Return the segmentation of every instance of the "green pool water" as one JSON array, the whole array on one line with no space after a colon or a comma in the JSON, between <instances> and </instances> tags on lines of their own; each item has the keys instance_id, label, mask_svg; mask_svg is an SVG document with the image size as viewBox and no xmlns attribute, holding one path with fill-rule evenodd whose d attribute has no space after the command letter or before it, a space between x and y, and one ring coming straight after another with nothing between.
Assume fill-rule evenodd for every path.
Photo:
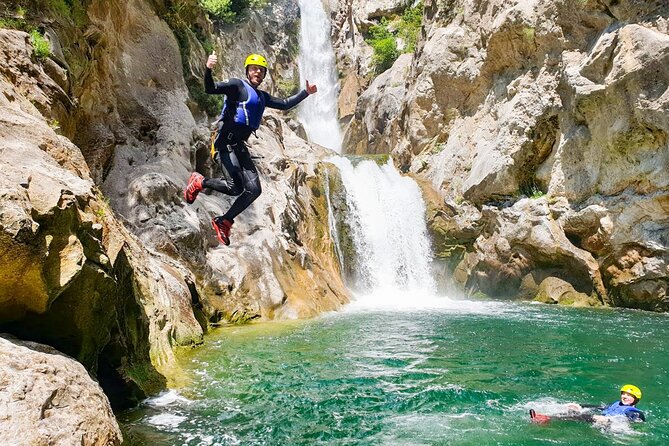
<instances>
[{"instance_id":1,"label":"green pool water","mask_svg":"<svg viewBox=\"0 0 669 446\"><path fill-rule=\"evenodd\" d=\"M538 444L589 445L610 444L669 445L669 359L666 348L669 332L667 315L635 311L579 309L530 304L445 301L423 309L369 309L328 314L314 320L256 324L219 329L207 338L205 346L180 355L180 363L188 380L186 385L149 400L134 410L118 415L136 444L165 445L527 445ZM615 401L620 386L631 382L642 388L644 396L639 406L647 415L648 422L629 425L621 420L603 428L575 422L555 422L545 426L529 423L528 408L547 413L559 413L568 402L597 403Z\"/></svg>"}]
</instances>

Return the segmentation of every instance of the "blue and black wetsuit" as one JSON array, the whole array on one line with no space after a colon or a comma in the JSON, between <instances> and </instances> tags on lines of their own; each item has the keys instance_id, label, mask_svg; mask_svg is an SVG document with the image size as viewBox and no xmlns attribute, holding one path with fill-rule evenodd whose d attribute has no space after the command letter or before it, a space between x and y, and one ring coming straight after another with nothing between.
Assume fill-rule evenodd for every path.
<instances>
[{"instance_id":1,"label":"blue and black wetsuit","mask_svg":"<svg viewBox=\"0 0 669 446\"><path fill-rule=\"evenodd\" d=\"M264 91L255 88L246 80L233 78L220 82L214 82L211 69L206 68L204 79L205 91L210 94L222 94L226 96L220 119L218 134L214 143L216 150L215 159L220 165L224 174L223 178L208 178L203 181L202 187L210 188L228 195L239 196L223 218L233 222L235 217L249 206L262 192L257 170L248 149L247 141L250 135L259 128L265 108L284 110L292 109L308 96L306 89L286 99L277 98Z\"/></svg>"},{"instance_id":2,"label":"blue and black wetsuit","mask_svg":"<svg viewBox=\"0 0 669 446\"><path fill-rule=\"evenodd\" d=\"M631 421L645 421L645 416L643 412L635 407L623 405L621 401L617 401L607 406L601 405L582 405L583 408L600 410L600 414L604 416L626 416ZM551 417L551 419L580 421L591 422L595 421L593 413L586 413L585 414L571 415Z\"/></svg>"}]
</instances>

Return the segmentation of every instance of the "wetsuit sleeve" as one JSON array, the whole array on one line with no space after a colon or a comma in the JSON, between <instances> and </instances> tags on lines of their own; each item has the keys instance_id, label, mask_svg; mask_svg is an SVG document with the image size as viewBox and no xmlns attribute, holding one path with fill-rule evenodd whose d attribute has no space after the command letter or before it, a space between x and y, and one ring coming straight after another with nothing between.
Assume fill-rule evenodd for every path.
<instances>
[{"instance_id":1,"label":"wetsuit sleeve","mask_svg":"<svg viewBox=\"0 0 669 446\"><path fill-rule=\"evenodd\" d=\"M627 418L631 421L636 421L634 422L641 421L645 421L645 416L642 411L636 410L629 410L624 412Z\"/></svg>"},{"instance_id":2,"label":"wetsuit sleeve","mask_svg":"<svg viewBox=\"0 0 669 446\"><path fill-rule=\"evenodd\" d=\"M294 107L304 100L309 95L306 90L302 90L297 94L284 99L275 97L266 92L263 92L265 99L265 103L266 107L276 109L282 110L286 110L290 109Z\"/></svg>"},{"instance_id":3,"label":"wetsuit sleeve","mask_svg":"<svg viewBox=\"0 0 669 446\"><path fill-rule=\"evenodd\" d=\"M602 404L579 404L582 408L587 409L595 409L604 410L607 406L608 405Z\"/></svg>"},{"instance_id":4,"label":"wetsuit sleeve","mask_svg":"<svg viewBox=\"0 0 669 446\"><path fill-rule=\"evenodd\" d=\"M207 68L205 71L204 80L205 91L209 94L223 94L227 96L232 100L238 100L240 96L241 91L245 91L241 80L234 78L232 78L222 82L214 82L211 69Z\"/></svg>"}]
</instances>

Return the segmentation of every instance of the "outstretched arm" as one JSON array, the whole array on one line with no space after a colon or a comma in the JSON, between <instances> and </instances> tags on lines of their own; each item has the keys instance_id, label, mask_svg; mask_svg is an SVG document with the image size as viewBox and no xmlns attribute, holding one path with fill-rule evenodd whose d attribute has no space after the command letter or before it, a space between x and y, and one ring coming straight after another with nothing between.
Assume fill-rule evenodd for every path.
<instances>
[{"instance_id":1,"label":"outstretched arm","mask_svg":"<svg viewBox=\"0 0 669 446\"><path fill-rule=\"evenodd\" d=\"M287 110L293 108L305 99L309 95L306 90L302 90L297 94L284 99L275 97L266 92L262 92L265 94L265 101L266 107L276 109L283 110Z\"/></svg>"},{"instance_id":2,"label":"outstretched arm","mask_svg":"<svg viewBox=\"0 0 669 446\"><path fill-rule=\"evenodd\" d=\"M270 95L266 92L265 101L267 107L282 110L287 110L296 106L308 96L317 92L317 88L316 85L311 85L307 79L306 84L306 88L297 94L285 99L278 98Z\"/></svg>"}]
</instances>

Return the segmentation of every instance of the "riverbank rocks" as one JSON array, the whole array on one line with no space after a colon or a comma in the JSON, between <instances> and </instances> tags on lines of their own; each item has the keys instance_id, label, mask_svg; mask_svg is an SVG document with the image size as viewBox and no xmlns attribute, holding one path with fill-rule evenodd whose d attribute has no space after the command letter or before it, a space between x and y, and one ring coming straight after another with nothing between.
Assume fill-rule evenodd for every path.
<instances>
[{"instance_id":1,"label":"riverbank rocks","mask_svg":"<svg viewBox=\"0 0 669 446\"><path fill-rule=\"evenodd\" d=\"M7 335L0 335L0 389L0 445L54 445L109 446L122 444L123 439L107 398L98 384L92 380L82 365L51 347L31 342L20 341Z\"/></svg>"},{"instance_id":2,"label":"riverbank rocks","mask_svg":"<svg viewBox=\"0 0 669 446\"><path fill-rule=\"evenodd\" d=\"M602 304L595 298L593 298L586 294L577 292L570 283L555 277L548 277L541 282L533 300L549 304L556 304L573 306L578 307L582 307L597 306Z\"/></svg>"},{"instance_id":3,"label":"riverbank rocks","mask_svg":"<svg viewBox=\"0 0 669 446\"><path fill-rule=\"evenodd\" d=\"M398 167L428 181L440 196L432 220L437 252L445 255L468 294L480 291L515 296L522 279L531 270L568 280L580 292L595 293L608 304L666 311L668 233L669 214L664 203L669 192L669 6L664 2L581 2L577 0L460 2L425 1L422 40L417 44L403 90L393 93L402 107L389 115L378 90L371 88L359 98L358 111L351 122L351 143L358 154L376 130L365 124L385 116L383 140ZM544 205L528 207L525 198L546 200ZM460 205L464 203L478 210L466 216ZM474 234L456 229L482 226ZM376 152L376 144L366 150Z\"/></svg>"}]
</instances>

